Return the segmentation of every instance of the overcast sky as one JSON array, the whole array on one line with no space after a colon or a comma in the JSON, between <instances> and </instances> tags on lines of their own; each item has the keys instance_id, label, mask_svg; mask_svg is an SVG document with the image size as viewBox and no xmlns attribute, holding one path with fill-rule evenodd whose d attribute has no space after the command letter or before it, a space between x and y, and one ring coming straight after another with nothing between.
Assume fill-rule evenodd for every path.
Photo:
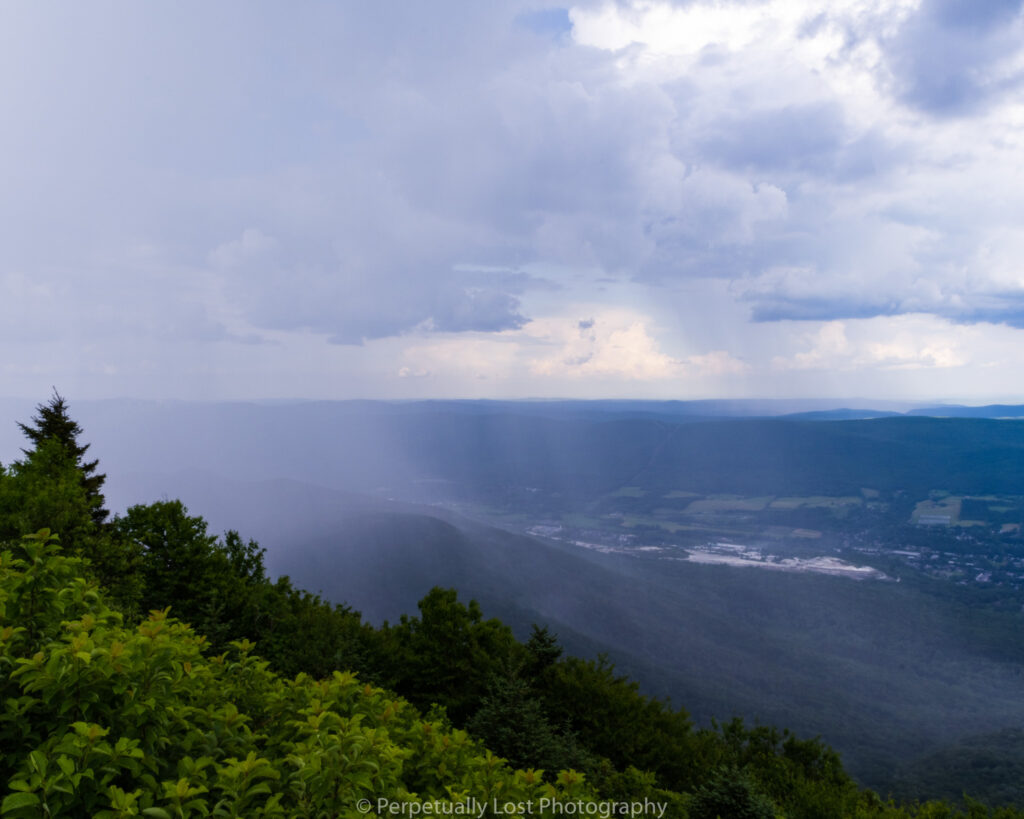
<instances>
[{"instance_id":1,"label":"overcast sky","mask_svg":"<svg viewBox=\"0 0 1024 819\"><path fill-rule=\"evenodd\" d=\"M589 2L564 7L528 0L402 2L0 2L0 394L44 400L53 385L73 399L120 396L193 398L854 396L1024 401L1024 18L1019 0L718 0L714 2Z\"/></svg>"}]
</instances>

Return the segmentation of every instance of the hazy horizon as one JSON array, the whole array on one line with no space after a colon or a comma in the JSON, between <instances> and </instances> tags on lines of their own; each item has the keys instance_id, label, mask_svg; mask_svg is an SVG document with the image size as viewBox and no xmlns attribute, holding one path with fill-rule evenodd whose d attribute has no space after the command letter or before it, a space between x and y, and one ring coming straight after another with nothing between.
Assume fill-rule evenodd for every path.
<instances>
[{"instance_id":1,"label":"hazy horizon","mask_svg":"<svg viewBox=\"0 0 1024 819\"><path fill-rule=\"evenodd\" d=\"M1024 405L1024 394L1004 394L961 397L944 394L913 396L886 396L786 394L756 394L735 396L723 395L691 396L597 395L580 397L569 394L533 395L411 395L385 396L365 395L334 397L312 395L272 396L245 394L226 396L165 396L117 394L94 396L68 393L57 385L51 385L49 390L39 395L0 393L0 401L35 406L47 403L56 391L72 405L81 403L110 402L181 403L213 404L218 403L247 403L267 405L302 403L375 403L390 404L444 402L542 403L579 402L694 403L772 403L814 406L825 405L833 408L890 409L895 406L910 408L949 406L980 407L998 405Z\"/></svg>"}]
</instances>

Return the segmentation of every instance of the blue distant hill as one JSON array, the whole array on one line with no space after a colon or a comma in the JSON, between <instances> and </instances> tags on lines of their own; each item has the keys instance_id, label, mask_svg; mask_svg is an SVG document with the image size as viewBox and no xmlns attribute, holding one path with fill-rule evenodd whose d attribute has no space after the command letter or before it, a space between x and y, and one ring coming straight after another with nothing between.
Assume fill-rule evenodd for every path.
<instances>
[{"instance_id":1,"label":"blue distant hill","mask_svg":"<svg viewBox=\"0 0 1024 819\"><path fill-rule=\"evenodd\" d=\"M893 417L902 415L903 413L882 410L841 408L832 410L811 411L788 414L782 417L789 420L828 421L859 420Z\"/></svg>"},{"instance_id":2,"label":"blue distant hill","mask_svg":"<svg viewBox=\"0 0 1024 819\"><path fill-rule=\"evenodd\" d=\"M1024 405L1011 405L995 404L977 407L954 405L943 405L909 410L906 414L917 416L946 417L953 418L1024 418Z\"/></svg>"}]
</instances>

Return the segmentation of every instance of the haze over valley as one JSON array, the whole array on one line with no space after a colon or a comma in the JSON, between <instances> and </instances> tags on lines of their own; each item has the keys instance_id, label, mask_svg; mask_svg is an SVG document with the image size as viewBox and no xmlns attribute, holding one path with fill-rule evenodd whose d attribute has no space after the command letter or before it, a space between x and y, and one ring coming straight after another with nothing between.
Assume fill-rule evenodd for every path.
<instances>
[{"instance_id":1,"label":"haze over valley","mask_svg":"<svg viewBox=\"0 0 1024 819\"><path fill-rule=\"evenodd\" d=\"M1024 518L1024 426L1007 407L973 411L975 418L949 418L918 412L820 410L769 416L766 406L633 402L496 402L217 404L81 401L79 412L109 475L107 496L115 510L161 498L180 498L216 530L237 529L266 548L269 570L359 610L370 622L396 621L434 586L454 588L526 637L533 622L547 625L573 653L592 657L603 651L650 694L670 697L702 723L735 715L822 737L841 752L849 769L871 787L913 795L928 781L928 758L1017 727L1024 718L1024 543L1019 526ZM1005 773L995 788L1016 795ZM961 787L946 770L944 789Z\"/></svg>"}]
</instances>

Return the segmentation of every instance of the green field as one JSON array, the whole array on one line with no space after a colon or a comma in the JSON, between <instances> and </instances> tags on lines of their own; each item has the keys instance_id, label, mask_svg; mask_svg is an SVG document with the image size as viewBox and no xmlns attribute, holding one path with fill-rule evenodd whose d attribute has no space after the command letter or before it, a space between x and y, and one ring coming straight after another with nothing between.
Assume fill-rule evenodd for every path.
<instances>
[{"instance_id":1,"label":"green field","mask_svg":"<svg viewBox=\"0 0 1024 819\"><path fill-rule=\"evenodd\" d=\"M621 525L626 528L647 527L658 527L670 533L694 529L697 527L651 517L637 516L627 516L623 518Z\"/></svg>"},{"instance_id":2,"label":"green field","mask_svg":"<svg viewBox=\"0 0 1024 819\"><path fill-rule=\"evenodd\" d=\"M963 498L959 496L953 496L946 493L934 492L932 499L920 501L916 504L911 516L911 522L918 523L922 516L936 515L949 517L951 526L959 523L962 502Z\"/></svg>"},{"instance_id":3,"label":"green field","mask_svg":"<svg viewBox=\"0 0 1024 819\"><path fill-rule=\"evenodd\" d=\"M701 499L693 501L686 509L686 514L705 514L721 512L746 512L763 511L771 500L772 496L752 497L747 497L736 495L712 495Z\"/></svg>"},{"instance_id":4,"label":"green field","mask_svg":"<svg viewBox=\"0 0 1024 819\"><path fill-rule=\"evenodd\" d=\"M797 496L793 497L783 497L777 498L771 502L770 508L774 510L789 510L801 508L837 508L861 505L863 501L860 497L852 496L842 496L838 497L828 496L808 496L802 497Z\"/></svg>"}]
</instances>

